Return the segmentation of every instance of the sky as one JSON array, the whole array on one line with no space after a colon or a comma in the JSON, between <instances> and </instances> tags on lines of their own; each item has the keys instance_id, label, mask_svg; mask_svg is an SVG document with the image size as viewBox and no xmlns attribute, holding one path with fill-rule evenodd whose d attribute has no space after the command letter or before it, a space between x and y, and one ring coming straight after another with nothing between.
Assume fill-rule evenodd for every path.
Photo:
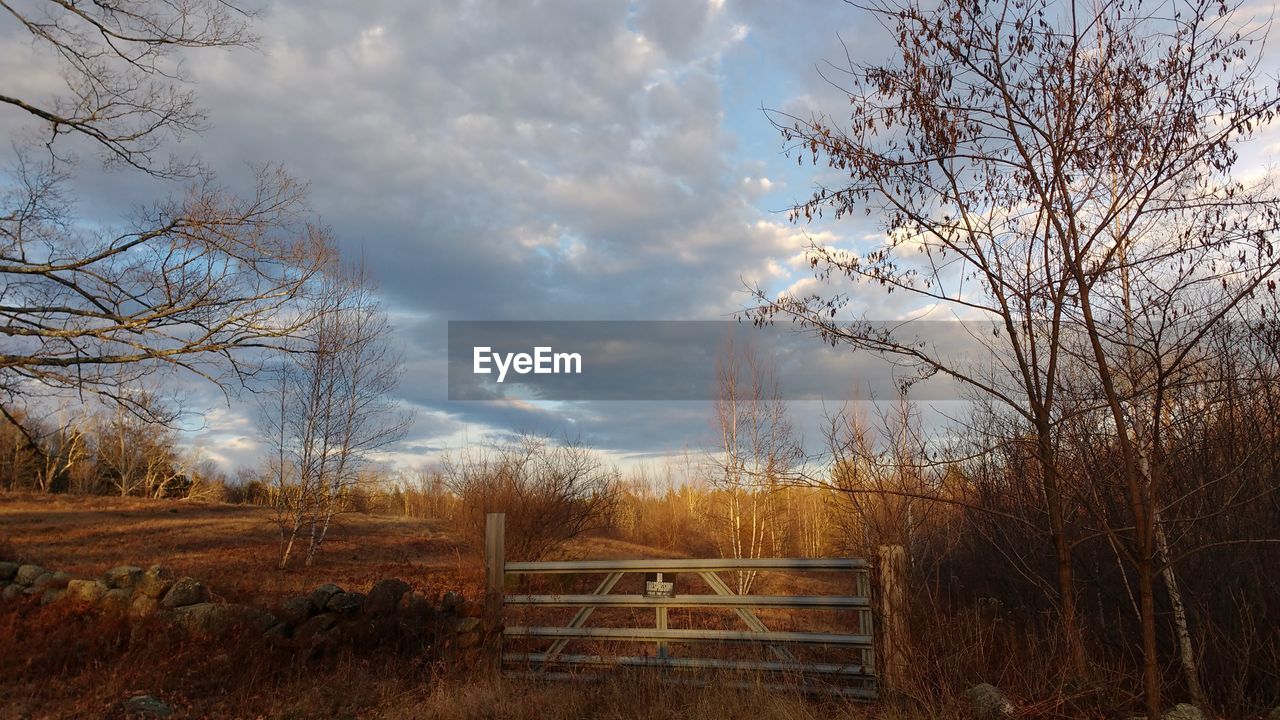
<instances>
[{"instance_id":1,"label":"sky","mask_svg":"<svg viewBox=\"0 0 1280 720\"><path fill-rule=\"evenodd\" d=\"M748 303L747 283L778 291L810 282L803 252L814 235L827 245L853 245L879 238L874 217L809 228L789 222L785 210L812 191L815 169L784 155L782 139L763 109L839 113L847 100L823 78L822 67L845 57L880 60L889 49L880 25L841 1L688 0L402 1L285 0L266 3L253 23L259 48L189 53L186 66L210 121L208 131L184 141L231 187L250 182L250 162L274 161L310 184L311 205L349 257L362 257L387 303L406 364L399 399L416 411L415 425L389 458L402 465L424 464L443 450L521 430L574 436L624 462L678 452L713 440L711 407L698 402L449 402L446 383L446 327L449 320L728 320ZM189 441L229 469L253 461L260 450L251 402L208 391L208 412L193 420ZM122 172L104 173L85 161L77 178L82 213L108 215L155 196L155 182ZM0 35L0 76L34 92L57 81L48 61L6 27ZM858 298L865 315L889 321L910 312L879 293ZM0 130L10 132L21 118L0 114Z\"/></svg>"}]
</instances>

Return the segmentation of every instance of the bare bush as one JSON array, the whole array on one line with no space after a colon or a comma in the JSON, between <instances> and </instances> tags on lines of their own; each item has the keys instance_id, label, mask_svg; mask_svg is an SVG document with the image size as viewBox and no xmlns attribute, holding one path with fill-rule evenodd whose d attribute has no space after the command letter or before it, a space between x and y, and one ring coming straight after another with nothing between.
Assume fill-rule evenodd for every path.
<instances>
[{"instance_id":1,"label":"bare bush","mask_svg":"<svg viewBox=\"0 0 1280 720\"><path fill-rule=\"evenodd\" d=\"M495 448L468 450L446 457L443 464L445 481L459 500L454 522L463 536L479 548L487 512L506 513L506 552L511 559L534 560L547 556L567 541L587 532L608 527L619 499L621 486L618 475L597 453L577 442L554 443L546 438L527 435Z\"/></svg>"}]
</instances>

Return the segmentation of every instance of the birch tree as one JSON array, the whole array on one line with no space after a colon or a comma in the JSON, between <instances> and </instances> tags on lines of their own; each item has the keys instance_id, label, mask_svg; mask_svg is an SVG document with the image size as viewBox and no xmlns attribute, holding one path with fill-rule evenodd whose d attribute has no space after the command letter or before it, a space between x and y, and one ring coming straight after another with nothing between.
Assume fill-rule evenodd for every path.
<instances>
[{"instance_id":1,"label":"birch tree","mask_svg":"<svg viewBox=\"0 0 1280 720\"><path fill-rule=\"evenodd\" d=\"M722 555L740 560L779 554L783 541L778 493L784 476L801 455L774 368L749 346L739 353L730 339L723 350L717 365L718 389L715 408L720 444L718 453L713 457L709 480L719 498L713 511L721 527L719 537ZM738 594L748 594L755 580L756 571L737 571L736 583Z\"/></svg>"},{"instance_id":2,"label":"birch tree","mask_svg":"<svg viewBox=\"0 0 1280 720\"><path fill-rule=\"evenodd\" d=\"M393 398L403 367L391 344L389 321L362 270L332 269L319 296L311 333L285 357L278 371L277 389L261 416L264 435L272 439L273 468L277 485L277 522L281 530L281 568L286 567L298 541L306 542L305 564L311 566L328 537L335 517L347 508L351 493L378 452L400 440L412 418Z\"/></svg>"}]
</instances>

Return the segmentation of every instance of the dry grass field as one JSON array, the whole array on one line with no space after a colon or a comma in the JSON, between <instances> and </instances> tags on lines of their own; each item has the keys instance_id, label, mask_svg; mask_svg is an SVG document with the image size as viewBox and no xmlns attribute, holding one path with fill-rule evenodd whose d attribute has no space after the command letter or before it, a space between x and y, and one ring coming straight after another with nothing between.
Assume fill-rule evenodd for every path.
<instances>
[{"instance_id":1,"label":"dry grass field","mask_svg":"<svg viewBox=\"0 0 1280 720\"><path fill-rule=\"evenodd\" d=\"M478 563L444 533L436 522L358 514L342 515L316 566L305 569L296 557L287 571L278 571L279 543L271 509L240 505L93 496L0 494L0 542L7 542L23 559L80 576L93 576L119 564L165 564L177 573L202 578L223 600L264 603L308 590L322 582L334 582L351 589L365 590L379 579L398 576L426 593L439 589L464 590L474 588L480 577Z\"/></svg>"},{"instance_id":2,"label":"dry grass field","mask_svg":"<svg viewBox=\"0 0 1280 720\"><path fill-rule=\"evenodd\" d=\"M126 628L87 622L58 607L26 605L21 611L0 606L0 718L124 718L123 701L138 693L157 695L176 709L175 718L589 718L832 718L866 718L869 707L842 701L820 701L756 687L746 690L669 688L644 675L622 676L600 685L505 681L497 684L415 665L400 658L341 657L307 661L250 647L204 647L180 637L159 634L146 642L130 641ZM384 577L399 577L426 593L457 589L475 598L481 577L479 560L448 535L439 523L377 516L349 515L315 567L277 570L278 543L269 510L244 506L136 499L0 494L0 548L7 554L82 576L93 576L119 564L165 563L176 572L204 579L217 599L265 605L328 581L361 591ZM571 556L636 557L657 555L652 549L594 537L568 549Z\"/></svg>"}]
</instances>

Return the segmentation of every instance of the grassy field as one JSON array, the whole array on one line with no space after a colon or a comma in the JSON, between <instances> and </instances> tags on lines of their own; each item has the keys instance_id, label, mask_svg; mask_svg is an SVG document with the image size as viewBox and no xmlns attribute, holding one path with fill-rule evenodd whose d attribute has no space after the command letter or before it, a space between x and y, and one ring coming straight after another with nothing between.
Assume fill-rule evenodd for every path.
<instances>
[{"instance_id":1,"label":"grassy field","mask_svg":"<svg viewBox=\"0 0 1280 720\"><path fill-rule=\"evenodd\" d=\"M833 718L867 717L867 706L840 701L821 701L760 689L670 689L646 675L633 675L590 686L508 681L495 684L464 676L441 676L438 670L396 658L343 657L306 661L253 648L218 647L217 653L179 637L161 634L144 643L129 641L127 628L86 622L55 606L0 610L0 718L124 717L123 700L140 693L154 694L174 706L178 718L587 718ZM115 498L0 494L0 551L80 576L94 576L118 564L166 564L176 572L204 579L217 599L266 605L328 581L362 591L381 578L399 577L426 593L455 589L477 598L481 574L480 562L436 522L364 515L347 515L316 566L277 570L278 538L268 509L231 505ZM593 537L568 549L570 555L600 557L654 557L653 549Z\"/></svg>"},{"instance_id":2,"label":"grassy field","mask_svg":"<svg viewBox=\"0 0 1280 720\"><path fill-rule=\"evenodd\" d=\"M80 576L93 576L119 564L167 564L175 573L201 578L222 600L266 604L281 597L302 593L323 582L334 582L348 589L365 590L380 578L399 577L422 591L474 589L480 577L479 564L442 531L438 522L356 514L341 516L318 564L306 569L296 556L288 570L278 571L279 539L271 509L239 505L85 496L0 494L0 543L6 542L23 559Z\"/></svg>"}]
</instances>

